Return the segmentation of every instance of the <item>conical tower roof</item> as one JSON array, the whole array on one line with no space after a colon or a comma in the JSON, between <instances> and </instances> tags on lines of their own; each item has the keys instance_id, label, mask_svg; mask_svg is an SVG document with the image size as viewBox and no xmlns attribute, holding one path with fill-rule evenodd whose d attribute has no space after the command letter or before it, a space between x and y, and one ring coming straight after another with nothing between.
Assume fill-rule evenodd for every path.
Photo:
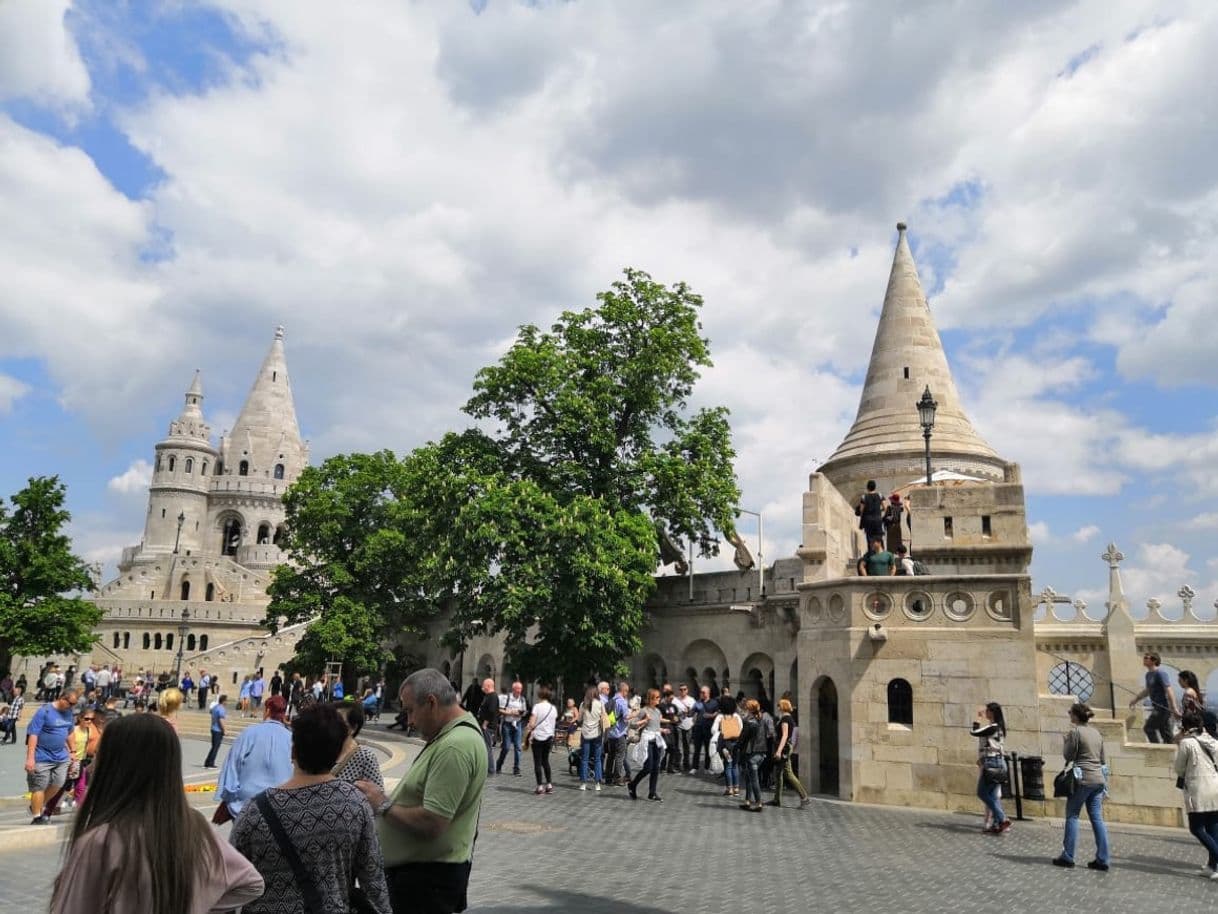
<instances>
[{"instance_id":1,"label":"conical tower roof","mask_svg":"<svg viewBox=\"0 0 1218 914\"><path fill-rule=\"evenodd\" d=\"M935 470L949 469L972 476L1002 480L1006 464L978 434L965 414L910 251L904 223L898 223L898 240L857 416L843 442L820 469L849 500L855 497L864 480L875 478L883 488L902 484L925 475L924 440L916 403L927 386L938 404L931 442L932 460Z\"/></svg>"},{"instance_id":2,"label":"conical tower roof","mask_svg":"<svg viewBox=\"0 0 1218 914\"><path fill-rule=\"evenodd\" d=\"M170 425L168 442L176 442L185 439L205 442L210 446L210 427L206 424L202 410L203 392L200 372L196 369L191 384L186 393L182 412Z\"/></svg>"},{"instance_id":3,"label":"conical tower roof","mask_svg":"<svg viewBox=\"0 0 1218 914\"><path fill-rule=\"evenodd\" d=\"M281 325L276 330L273 341L233 429L226 437L225 458L229 473L235 473L243 462L247 464L247 475L257 478L285 478L290 482L307 463L307 449L301 439L284 352L284 329ZM284 467L277 473L276 467Z\"/></svg>"}]
</instances>

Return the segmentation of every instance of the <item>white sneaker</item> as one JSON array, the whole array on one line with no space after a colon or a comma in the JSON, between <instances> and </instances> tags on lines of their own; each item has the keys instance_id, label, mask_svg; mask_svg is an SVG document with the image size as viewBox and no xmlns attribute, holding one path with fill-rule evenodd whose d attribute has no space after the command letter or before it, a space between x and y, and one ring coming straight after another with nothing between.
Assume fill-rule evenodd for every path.
<instances>
[{"instance_id":1,"label":"white sneaker","mask_svg":"<svg viewBox=\"0 0 1218 914\"><path fill-rule=\"evenodd\" d=\"M1198 870L1197 875L1203 878L1211 878L1215 875L1216 871L1207 866L1204 866Z\"/></svg>"},{"instance_id":2,"label":"white sneaker","mask_svg":"<svg viewBox=\"0 0 1218 914\"><path fill-rule=\"evenodd\" d=\"M596 782L594 789L596 792L600 792L602 789L602 785L598 782L597 784Z\"/></svg>"},{"instance_id":3,"label":"white sneaker","mask_svg":"<svg viewBox=\"0 0 1218 914\"><path fill-rule=\"evenodd\" d=\"M690 775L695 775L697 770L693 768L692 768L688 770L687 774Z\"/></svg>"},{"instance_id":4,"label":"white sneaker","mask_svg":"<svg viewBox=\"0 0 1218 914\"><path fill-rule=\"evenodd\" d=\"M588 790L587 789L587 784L585 783L581 783L579 787L579 790L584 791Z\"/></svg>"},{"instance_id":5,"label":"white sneaker","mask_svg":"<svg viewBox=\"0 0 1218 914\"><path fill-rule=\"evenodd\" d=\"M1217 870L1210 873L1208 877L1211 880L1218 880L1218 870Z\"/></svg>"}]
</instances>

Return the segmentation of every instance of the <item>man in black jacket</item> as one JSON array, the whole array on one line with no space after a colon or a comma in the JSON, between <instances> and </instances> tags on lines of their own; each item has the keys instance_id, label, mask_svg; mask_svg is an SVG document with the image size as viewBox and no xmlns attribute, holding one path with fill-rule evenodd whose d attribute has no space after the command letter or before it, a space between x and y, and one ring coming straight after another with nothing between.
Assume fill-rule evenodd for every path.
<instances>
[{"instance_id":1,"label":"man in black jacket","mask_svg":"<svg viewBox=\"0 0 1218 914\"><path fill-rule=\"evenodd\" d=\"M493 753L493 740L498 725L500 713L498 697L495 690L494 680L490 678L485 678L482 684L483 698L476 715L478 722L482 729L483 735L487 750L488 776L496 773L495 759Z\"/></svg>"}]
</instances>

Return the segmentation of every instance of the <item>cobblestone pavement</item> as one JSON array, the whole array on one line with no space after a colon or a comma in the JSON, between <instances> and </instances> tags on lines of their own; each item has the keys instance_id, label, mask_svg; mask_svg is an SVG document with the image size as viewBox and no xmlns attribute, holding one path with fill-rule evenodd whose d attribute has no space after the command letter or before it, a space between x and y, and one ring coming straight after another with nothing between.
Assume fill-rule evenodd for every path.
<instances>
[{"instance_id":1,"label":"cobblestone pavement","mask_svg":"<svg viewBox=\"0 0 1218 914\"><path fill-rule=\"evenodd\" d=\"M1114 867L1109 873L1054 868L1048 861L1060 849L1061 822L1021 821L1003 838L979 834L980 817L862 806L817 799L809 810L767 808L761 815L742 812L709 780L671 775L660 780L664 803L632 802L621 787L581 793L563 773L552 796L534 797L531 776L493 778L486 796L470 894L470 910L482 914L531 914L538 911L589 914L682 914L790 911L949 912L993 908L1018 911L1085 910L1117 914L1171 907L1173 913L1212 911L1218 898L1218 884L1193 875L1204 859L1200 846L1184 831L1113 829ZM0 857L0 910L42 910L56 867L57 849L9 852ZM1085 820L1078 858L1085 863L1094 849Z\"/></svg>"}]
</instances>

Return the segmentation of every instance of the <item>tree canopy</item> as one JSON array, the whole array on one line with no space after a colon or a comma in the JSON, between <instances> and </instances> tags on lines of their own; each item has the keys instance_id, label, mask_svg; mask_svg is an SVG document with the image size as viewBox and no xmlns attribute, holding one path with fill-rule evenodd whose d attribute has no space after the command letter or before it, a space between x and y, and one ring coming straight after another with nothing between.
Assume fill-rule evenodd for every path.
<instances>
[{"instance_id":1,"label":"tree canopy","mask_svg":"<svg viewBox=\"0 0 1218 914\"><path fill-rule=\"evenodd\" d=\"M608 675L642 646L638 637L658 560L657 526L695 543L704 556L718 552L717 530L732 531L739 494L726 408L688 405L701 369L712 364L697 316L702 300L682 283L666 288L638 270L629 270L590 309L563 312L548 331L527 325L499 362L478 372L466 411L480 427L444 436L398 460L390 453L338 456L303 474L287 495L287 546L296 565L276 570L267 621L317 618L299 648L311 663L341 656L371 670L384 658L384 647L400 633L419 633L442 612L449 626L444 640L456 652L477 635L503 634L511 671L530 678L579 682L592 673Z\"/></svg>"},{"instance_id":2,"label":"tree canopy","mask_svg":"<svg viewBox=\"0 0 1218 914\"><path fill-rule=\"evenodd\" d=\"M87 651L95 639L93 632L103 613L91 602L71 595L94 587L86 563L72 553L70 540L63 531L71 516L63 507L67 492L57 476L29 478L27 486L11 497L11 508L0 498L0 672L9 669L13 655L39 656Z\"/></svg>"}]
</instances>

